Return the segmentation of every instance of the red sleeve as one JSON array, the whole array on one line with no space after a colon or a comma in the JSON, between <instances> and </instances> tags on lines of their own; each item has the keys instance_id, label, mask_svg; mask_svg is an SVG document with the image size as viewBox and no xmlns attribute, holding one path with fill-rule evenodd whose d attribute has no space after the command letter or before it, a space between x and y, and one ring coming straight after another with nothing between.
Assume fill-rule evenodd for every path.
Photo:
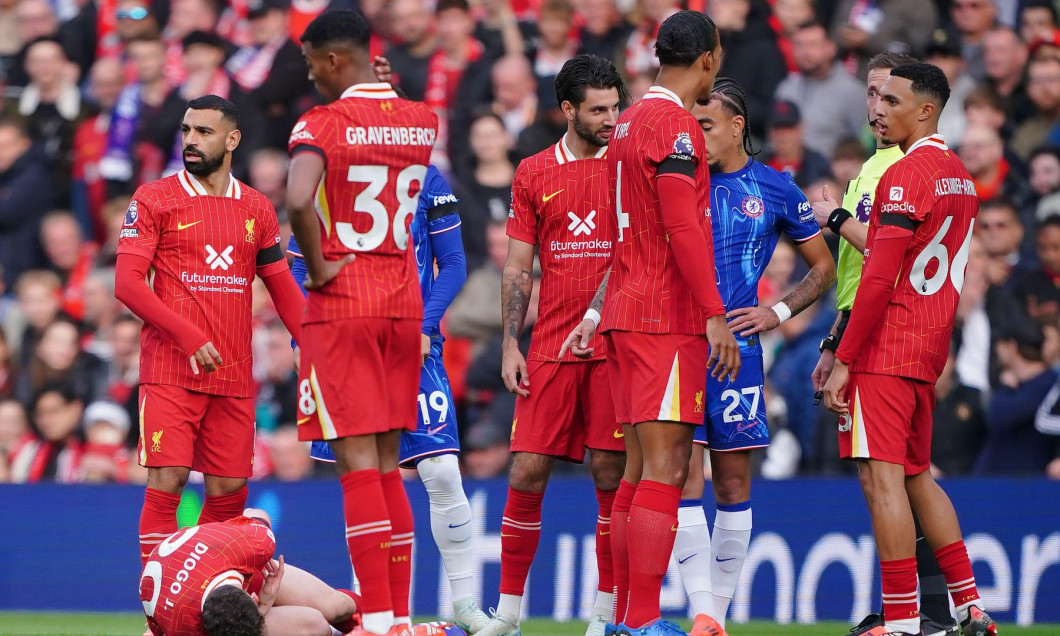
<instances>
[{"instance_id":1,"label":"red sleeve","mask_svg":"<svg viewBox=\"0 0 1060 636\"><path fill-rule=\"evenodd\" d=\"M190 357L210 340L200 329L177 314L164 304L146 283L146 278L151 265L151 260L133 251L128 251L123 253L119 252L116 263L115 284L115 297L146 323L160 330L173 340L184 353Z\"/></svg>"},{"instance_id":2,"label":"red sleeve","mask_svg":"<svg viewBox=\"0 0 1060 636\"><path fill-rule=\"evenodd\" d=\"M233 564L242 570L252 572L260 572L272 558L276 549L275 537L268 523L261 519L242 516L225 522L230 525L239 528L241 538L245 539L241 553L234 555L237 562Z\"/></svg>"},{"instance_id":3,"label":"red sleeve","mask_svg":"<svg viewBox=\"0 0 1060 636\"><path fill-rule=\"evenodd\" d=\"M324 142L325 128L320 119L321 107L316 107L303 115L293 127L288 143L288 152L291 157L302 151L309 151L317 153L326 163L326 153L324 149Z\"/></svg>"},{"instance_id":4,"label":"red sleeve","mask_svg":"<svg viewBox=\"0 0 1060 636\"><path fill-rule=\"evenodd\" d=\"M144 193L142 186L135 193L127 209L120 234L117 250L117 254L132 254L142 256L150 261L154 259L159 239L159 231L160 223L157 217L162 211L155 211L153 196Z\"/></svg>"},{"instance_id":5,"label":"red sleeve","mask_svg":"<svg viewBox=\"0 0 1060 636\"><path fill-rule=\"evenodd\" d=\"M693 297L707 312L708 317L725 314L725 310L716 283L712 242L700 223L696 222L697 213L696 206L697 197L694 183L684 175L677 173L665 173L655 178L663 220L678 269L692 292Z\"/></svg>"},{"instance_id":6,"label":"red sleeve","mask_svg":"<svg viewBox=\"0 0 1060 636\"><path fill-rule=\"evenodd\" d=\"M869 335L876 330L894 291L905 257L906 251L913 237L912 230L892 225L883 225L877 230L874 240L868 250L870 257L866 260L860 284L858 288L850 319L835 357L848 365L853 363Z\"/></svg>"},{"instance_id":7,"label":"red sleeve","mask_svg":"<svg viewBox=\"0 0 1060 636\"><path fill-rule=\"evenodd\" d=\"M929 213L934 201L934 188L928 183L912 168L916 165L907 160L899 160L885 171L877 186L873 200L881 203L880 215L896 214L908 217L912 221L918 223L923 221Z\"/></svg>"},{"instance_id":8,"label":"red sleeve","mask_svg":"<svg viewBox=\"0 0 1060 636\"><path fill-rule=\"evenodd\" d=\"M507 224L507 236L531 244L537 244L537 237L538 221L537 208L534 204L533 196L529 186L529 170L526 159L519 164L514 176L512 188L512 201Z\"/></svg>"},{"instance_id":9,"label":"red sleeve","mask_svg":"<svg viewBox=\"0 0 1060 636\"><path fill-rule=\"evenodd\" d=\"M300 287L287 267L286 260L281 260L276 264L276 269L269 274L261 274L262 279L271 298L281 320L296 343L300 343L301 331L301 323L305 305L305 298Z\"/></svg>"}]
</instances>

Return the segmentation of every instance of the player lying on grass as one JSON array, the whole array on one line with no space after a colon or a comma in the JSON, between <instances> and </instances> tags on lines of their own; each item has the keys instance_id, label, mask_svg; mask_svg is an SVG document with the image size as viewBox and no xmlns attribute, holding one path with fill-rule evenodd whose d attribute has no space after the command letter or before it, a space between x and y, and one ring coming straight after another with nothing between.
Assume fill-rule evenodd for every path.
<instances>
[{"instance_id":1,"label":"player lying on grass","mask_svg":"<svg viewBox=\"0 0 1060 636\"><path fill-rule=\"evenodd\" d=\"M157 636L254 636L265 634L291 636L332 636L352 631L358 623L353 617L358 608L353 592L335 590L308 572L284 563L282 555L274 561L276 544L268 515L262 510L248 508L238 517L222 522L213 522L180 530L155 547L148 558L140 579L140 596L151 633Z\"/></svg>"}]
</instances>

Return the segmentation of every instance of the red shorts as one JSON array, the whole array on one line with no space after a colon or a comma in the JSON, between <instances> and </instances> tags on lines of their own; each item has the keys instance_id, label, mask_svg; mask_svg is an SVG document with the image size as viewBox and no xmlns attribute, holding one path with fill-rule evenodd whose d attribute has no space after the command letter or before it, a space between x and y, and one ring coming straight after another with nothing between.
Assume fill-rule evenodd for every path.
<instances>
[{"instance_id":1,"label":"red shorts","mask_svg":"<svg viewBox=\"0 0 1060 636\"><path fill-rule=\"evenodd\" d=\"M304 324L302 332L297 421L300 441L325 440L377 434L395 430L416 430L420 371L423 362L420 350L421 321L413 319L353 318L334 322Z\"/></svg>"},{"instance_id":2,"label":"red shorts","mask_svg":"<svg viewBox=\"0 0 1060 636\"><path fill-rule=\"evenodd\" d=\"M932 417L935 404L934 388L930 383L890 375L851 373L847 391L850 415L840 417L839 434L840 454L843 459L872 459L905 466L905 475L915 475L929 469L931 455Z\"/></svg>"},{"instance_id":3,"label":"red shorts","mask_svg":"<svg viewBox=\"0 0 1060 636\"><path fill-rule=\"evenodd\" d=\"M650 421L669 421L702 426L704 419L704 394L706 385L709 345L705 336L677 334L653 334L612 330L609 335L609 361L611 368L611 389L618 422L634 424Z\"/></svg>"},{"instance_id":4,"label":"red shorts","mask_svg":"<svg viewBox=\"0 0 1060 636\"><path fill-rule=\"evenodd\" d=\"M255 399L212 395L193 391L173 385L141 384L139 388L139 421L140 437L138 445L139 464L146 467L182 466L211 476L247 478L251 476L254 456L255 428Z\"/></svg>"},{"instance_id":5,"label":"red shorts","mask_svg":"<svg viewBox=\"0 0 1060 636\"><path fill-rule=\"evenodd\" d=\"M600 450L625 451L621 428L617 423L608 388L610 380L606 361L567 363L531 361L526 364L530 383L530 395L525 398L517 396L511 436L511 451L537 453L579 463L583 461L586 447Z\"/></svg>"}]
</instances>

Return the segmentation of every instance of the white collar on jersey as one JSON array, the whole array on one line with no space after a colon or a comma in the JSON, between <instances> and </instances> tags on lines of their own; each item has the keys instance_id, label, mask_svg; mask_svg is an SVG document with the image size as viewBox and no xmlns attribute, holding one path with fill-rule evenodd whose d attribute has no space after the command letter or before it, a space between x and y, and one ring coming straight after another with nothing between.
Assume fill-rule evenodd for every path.
<instances>
[{"instance_id":1,"label":"white collar on jersey","mask_svg":"<svg viewBox=\"0 0 1060 636\"><path fill-rule=\"evenodd\" d=\"M554 147L554 150L557 161L559 165L578 160L577 156L570 150L566 143L566 133ZM606 156L607 146L602 146L593 158L602 158Z\"/></svg>"},{"instance_id":2,"label":"white collar on jersey","mask_svg":"<svg viewBox=\"0 0 1060 636\"><path fill-rule=\"evenodd\" d=\"M672 91L663 87L655 85L651 87L644 96L644 99L668 99L672 101L683 108L683 104L679 97Z\"/></svg>"},{"instance_id":3,"label":"white collar on jersey","mask_svg":"<svg viewBox=\"0 0 1060 636\"><path fill-rule=\"evenodd\" d=\"M192 197L199 196L208 196L208 193L204 187L193 175L182 169L177 174L179 182L188 195ZM228 198L241 199L242 194L241 187L238 181L229 174L229 183L223 198Z\"/></svg>"},{"instance_id":4,"label":"white collar on jersey","mask_svg":"<svg viewBox=\"0 0 1060 636\"><path fill-rule=\"evenodd\" d=\"M935 134L924 137L915 142L906 153L907 155L916 149L923 146L931 146L943 150L949 150L941 134L935 132Z\"/></svg>"},{"instance_id":5,"label":"white collar on jersey","mask_svg":"<svg viewBox=\"0 0 1060 636\"><path fill-rule=\"evenodd\" d=\"M200 611L210 593L222 585L230 585L242 588L245 579L244 575L235 570L228 570L215 577L208 585L203 593Z\"/></svg>"},{"instance_id":6,"label":"white collar on jersey","mask_svg":"<svg viewBox=\"0 0 1060 636\"><path fill-rule=\"evenodd\" d=\"M398 96L389 83L367 83L363 84L357 84L350 87L343 92L340 98L353 97L375 99L397 99Z\"/></svg>"}]
</instances>

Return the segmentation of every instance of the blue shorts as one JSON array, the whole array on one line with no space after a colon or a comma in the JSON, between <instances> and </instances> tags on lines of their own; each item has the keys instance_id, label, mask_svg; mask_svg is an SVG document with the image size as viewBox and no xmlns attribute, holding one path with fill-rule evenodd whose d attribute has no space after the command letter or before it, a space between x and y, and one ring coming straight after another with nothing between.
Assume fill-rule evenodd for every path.
<instances>
[{"instance_id":1,"label":"blue shorts","mask_svg":"<svg viewBox=\"0 0 1060 636\"><path fill-rule=\"evenodd\" d=\"M703 425L695 428L694 443L709 446L712 450L725 451L743 450L768 446L769 436L765 404L763 359L761 355L743 357L737 380L721 382L708 375L706 390L708 402Z\"/></svg>"},{"instance_id":2,"label":"blue shorts","mask_svg":"<svg viewBox=\"0 0 1060 636\"><path fill-rule=\"evenodd\" d=\"M419 387L418 404L419 419L416 432L404 431L401 436L399 456L400 467L413 468L421 459L440 454L459 453L460 449L455 407L451 389L442 361L442 344L437 341L432 344L432 350L421 371ZM327 442L317 441L312 443L311 456L315 459L327 462L335 462L335 457Z\"/></svg>"}]
</instances>

